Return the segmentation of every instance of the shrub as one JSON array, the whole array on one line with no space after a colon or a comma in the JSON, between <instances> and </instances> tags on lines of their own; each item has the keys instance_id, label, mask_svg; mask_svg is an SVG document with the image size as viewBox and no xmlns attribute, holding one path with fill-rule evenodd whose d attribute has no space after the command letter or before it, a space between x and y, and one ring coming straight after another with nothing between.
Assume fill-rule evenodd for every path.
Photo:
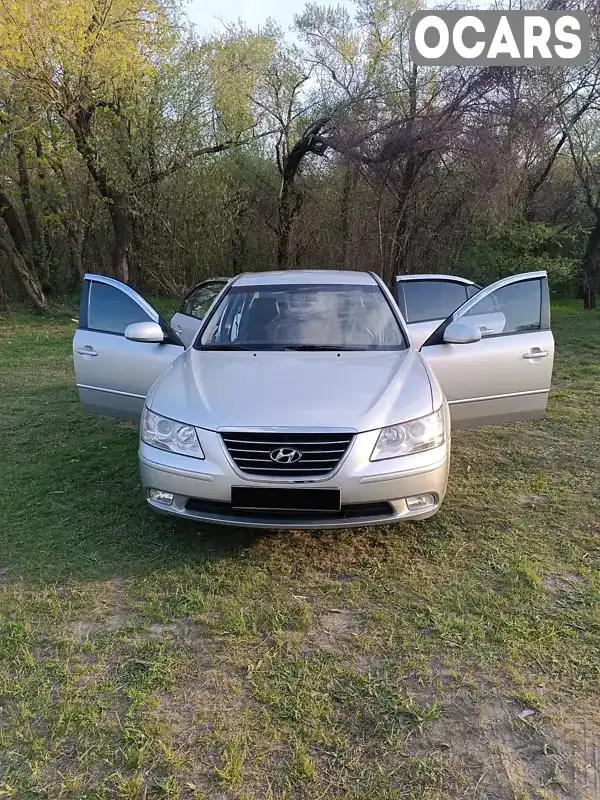
<instances>
[{"instance_id":1,"label":"shrub","mask_svg":"<svg viewBox=\"0 0 600 800\"><path fill-rule=\"evenodd\" d=\"M573 254L573 234L567 235L544 223L538 222L515 221L499 227L480 229L471 234L456 263L452 270L481 284L488 284L509 275L540 270L547 270L551 294L555 297L573 296L576 291L579 261Z\"/></svg>"}]
</instances>

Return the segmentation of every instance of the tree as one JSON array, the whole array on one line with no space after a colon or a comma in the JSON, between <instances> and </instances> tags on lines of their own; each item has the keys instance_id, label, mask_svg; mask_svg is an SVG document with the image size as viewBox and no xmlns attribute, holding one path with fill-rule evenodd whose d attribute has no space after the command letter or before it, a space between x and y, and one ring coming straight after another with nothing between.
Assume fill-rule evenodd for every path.
<instances>
[{"instance_id":1,"label":"tree","mask_svg":"<svg viewBox=\"0 0 600 800\"><path fill-rule=\"evenodd\" d=\"M112 263L115 276L128 283L136 273L134 228L137 189L156 184L198 157L223 151L244 142L245 127L238 124L245 111L239 97L248 94L248 75L251 82L267 48L263 37L230 37L201 45L189 39L183 57L194 64L206 94L201 105L186 109L182 123L173 104L161 107L156 104L157 84L169 70L169 59L182 60L181 50L169 12L160 0L49 0L4 0L0 8L0 67L16 91L39 113L55 113L71 132L77 149L110 215L114 236ZM173 146L173 138L162 150L163 164L159 163L158 128L183 128L193 116L198 135L204 139L201 144L186 139L184 148ZM142 153L147 162L141 163L137 147L144 138ZM242 51L253 68L244 70ZM252 119L246 114L244 120L251 130Z\"/></svg>"},{"instance_id":2,"label":"tree","mask_svg":"<svg viewBox=\"0 0 600 800\"><path fill-rule=\"evenodd\" d=\"M497 254L509 245L516 265L524 252L531 263L547 263L555 286L572 286L574 260L581 259L589 306L599 277L598 174L598 58L584 66L546 69L415 67L408 56L408 26L414 0L357 0L352 11L309 4L296 20L297 45L271 23L256 32L239 23L202 39L162 0L0 0L0 288L4 297L25 296L42 311L46 308L45 292L75 289L86 270L110 274L146 290L177 295L204 277L260 268L335 265L377 270L391 286L401 272L468 270L496 274ZM594 4L592 0L557 0L562 8ZM593 53L599 53L594 30Z\"/></svg>"},{"instance_id":3,"label":"tree","mask_svg":"<svg viewBox=\"0 0 600 800\"><path fill-rule=\"evenodd\" d=\"M5 157L12 165L13 178L9 183L7 176L0 177L0 217L3 221L7 236L0 239L0 248L12 270L24 293L38 311L45 313L48 308L37 270L44 248L43 237L32 192L32 188L28 163L27 136L23 131L17 105L10 98L0 96L0 114L1 148ZM19 200L23 211L21 215L18 205ZM36 139L36 147L40 146Z\"/></svg>"},{"instance_id":4,"label":"tree","mask_svg":"<svg viewBox=\"0 0 600 800\"><path fill-rule=\"evenodd\" d=\"M409 271L409 257L416 231L421 185L429 180L428 170L439 171L466 122L494 84L494 76L485 70L459 69L420 70L410 62L408 51L408 24L414 5L410 0L359 0L356 18L311 4L296 22L308 49L308 59L319 75L322 91L330 107L336 109L332 117L335 129L326 139L322 136L313 144L337 151L350 163L377 194L377 224L380 275L391 285L396 274ZM341 195L342 216L347 213L347 189Z\"/></svg>"}]
</instances>

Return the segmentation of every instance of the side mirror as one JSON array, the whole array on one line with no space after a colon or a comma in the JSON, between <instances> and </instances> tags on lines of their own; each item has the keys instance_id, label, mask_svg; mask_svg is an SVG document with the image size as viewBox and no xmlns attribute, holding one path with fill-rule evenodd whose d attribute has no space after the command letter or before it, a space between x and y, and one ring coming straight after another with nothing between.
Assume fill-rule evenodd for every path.
<instances>
[{"instance_id":1,"label":"side mirror","mask_svg":"<svg viewBox=\"0 0 600 800\"><path fill-rule=\"evenodd\" d=\"M137 342L154 343L162 343L165 338L162 328L158 323L150 321L145 321L131 324L127 327L124 334L126 339Z\"/></svg>"},{"instance_id":2,"label":"side mirror","mask_svg":"<svg viewBox=\"0 0 600 800\"><path fill-rule=\"evenodd\" d=\"M450 322L444 333L443 339L445 343L460 344L476 343L481 340L482 336L480 328L476 325L467 321L457 321Z\"/></svg>"}]
</instances>

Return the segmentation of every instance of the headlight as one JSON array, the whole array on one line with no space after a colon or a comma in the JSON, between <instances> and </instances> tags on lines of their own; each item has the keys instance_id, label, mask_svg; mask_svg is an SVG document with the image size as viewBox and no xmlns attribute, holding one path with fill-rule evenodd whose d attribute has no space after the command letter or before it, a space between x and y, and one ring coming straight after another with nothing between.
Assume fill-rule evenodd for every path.
<instances>
[{"instance_id":1,"label":"headlight","mask_svg":"<svg viewBox=\"0 0 600 800\"><path fill-rule=\"evenodd\" d=\"M190 425L177 422L159 415L144 407L141 422L141 438L143 442L154 447L168 451L186 455L204 460L204 454L198 440L195 428Z\"/></svg>"},{"instance_id":2,"label":"headlight","mask_svg":"<svg viewBox=\"0 0 600 800\"><path fill-rule=\"evenodd\" d=\"M423 417L400 424L387 427L382 429L379 436L371 457L371 461L386 459L416 453L434 448L442 444L445 439L444 412L443 405L438 411Z\"/></svg>"}]
</instances>

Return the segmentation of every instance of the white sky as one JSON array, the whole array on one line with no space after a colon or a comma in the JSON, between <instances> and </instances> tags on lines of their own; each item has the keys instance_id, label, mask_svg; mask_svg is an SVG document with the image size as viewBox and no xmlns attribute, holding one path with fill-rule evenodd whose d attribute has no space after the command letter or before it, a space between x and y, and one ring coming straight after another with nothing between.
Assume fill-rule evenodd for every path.
<instances>
[{"instance_id":1,"label":"white sky","mask_svg":"<svg viewBox=\"0 0 600 800\"><path fill-rule=\"evenodd\" d=\"M219 17L225 22L231 22L241 18L249 27L254 29L265 22L268 17L272 18L286 31L293 23L294 15L301 13L305 5L304 0L188 0L186 8L188 18L193 22L200 34L208 34L220 28ZM323 0L323 4L351 6L351 0Z\"/></svg>"},{"instance_id":2,"label":"white sky","mask_svg":"<svg viewBox=\"0 0 600 800\"><path fill-rule=\"evenodd\" d=\"M250 28L254 29L263 24L268 17L272 18L286 31L293 23L294 15L303 12L306 0L187 0L185 6L188 18L194 23L199 34L209 34L220 28L219 17L225 22L232 22L242 19ZM474 9L484 9L494 5L494 0L460 0L458 7ZM320 5L343 5L352 8L352 0L316 0ZM425 0L425 6L449 5L452 0Z\"/></svg>"}]
</instances>

